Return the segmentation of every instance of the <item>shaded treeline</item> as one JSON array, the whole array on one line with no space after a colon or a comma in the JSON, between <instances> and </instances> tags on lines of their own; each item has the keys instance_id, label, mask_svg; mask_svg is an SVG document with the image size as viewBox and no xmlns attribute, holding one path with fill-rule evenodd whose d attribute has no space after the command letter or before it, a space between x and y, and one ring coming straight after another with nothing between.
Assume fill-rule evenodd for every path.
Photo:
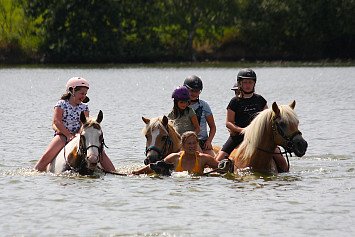
<instances>
[{"instance_id":1,"label":"shaded treeline","mask_svg":"<svg viewBox=\"0 0 355 237\"><path fill-rule=\"evenodd\" d=\"M0 10L1 14L0 63L17 62L72 63L144 62L225 60L314 60L330 58L353 59L355 55L354 46L355 26L353 16L355 12L355 0L349 0L170 0L24 0L0 0Z\"/></svg>"}]
</instances>

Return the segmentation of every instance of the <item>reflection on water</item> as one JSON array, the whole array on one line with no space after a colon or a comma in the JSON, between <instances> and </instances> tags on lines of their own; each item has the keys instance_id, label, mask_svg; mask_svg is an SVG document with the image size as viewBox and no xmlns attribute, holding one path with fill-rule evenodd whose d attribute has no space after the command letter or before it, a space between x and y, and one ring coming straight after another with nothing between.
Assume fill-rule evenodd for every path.
<instances>
[{"instance_id":1,"label":"reflection on water","mask_svg":"<svg viewBox=\"0 0 355 237\"><path fill-rule=\"evenodd\" d=\"M68 78L81 75L90 81L89 93L91 114L95 115L100 109L105 113L102 125L107 146L106 151L117 168L116 172L126 174L143 167L145 140L141 133L144 124L140 117L152 118L169 113L172 107L171 93L188 75L195 74L201 76L205 86L200 97L209 102L215 117L217 128L214 144L222 146L228 136L225 126L226 107L233 94L230 88L234 83L237 68L186 68L58 69L0 69L0 83L4 100L0 100L0 116L2 122L0 150L0 182L2 189L0 196L1 231L6 236L88 236L261 236L306 236L313 235L330 236L334 235L349 236L355 232L353 223L355 199L354 135L353 118L355 114L355 104L352 97L355 81L350 79L355 73L355 67L342 68L255 68L258 78L256 91L267 99L269 107L274 100L279 104L288 104L296 100L296 110L300 121L299 127L309 145L307 153L303 158L290 157L290 172L277 175L267 175L244 170L235 174L220 174L214 173L204 176L196 176L185 173L174 173L169 177L153 175L121 176L100 173L93 176L81 176L69 172L58 175L37 172L32 169L53 136L51 125L54 105L64 91L64 86Z\"/></svg>"}]
</instances>

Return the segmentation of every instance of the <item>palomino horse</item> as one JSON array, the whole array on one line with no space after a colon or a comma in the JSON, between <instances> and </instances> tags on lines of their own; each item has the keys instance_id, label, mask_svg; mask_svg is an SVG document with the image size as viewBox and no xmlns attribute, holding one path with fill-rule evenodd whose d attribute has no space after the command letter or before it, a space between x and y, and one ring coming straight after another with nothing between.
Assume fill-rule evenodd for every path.
<instances>
[{"instance_id":1,"label":"palomino horse","mask_svg":"<svg viewBox=\"0 0 355 237\"><path fill-rule=\"evenodd\" d=\"M151 163L154 163L164 158L171 153L179 151L181 146L181 138L180 136L169 122L168 118L165 116L159 117L151 119L152 120L142 117L142 119L146 125L143 129L142 132L145 136L147 140L146 143L146 158L143 162L147 165Z\"/></svg>"},{"instance_id":2,"label":"palomino horse","mask_svg":"<svg viewBox=\"0 0 355 237\"><path fill-rule=\"evenodd\" d=\"M88 175L92 174L97 167L97 165L100 161L102 154L104 146L103 132L102 132L100 124L103 119L103 114L100 109L96 120L92 119L87 120L83 112L80 115L80 119L82 123L80 134L78 134L62 149L51 163L47 167L47 172L59 173L63 172L67 170L72 170L77 172L82 175Z\"/></svg>"},{"instance_id":3,"label":"palomino horse","mask_svg":"<svg viewBox=\"0 0 355 237\"><path fill-rule=\"evenodd\" d=\"M287 153L295 152L293 153L299 157L301 157L305 154L308 145L298 128L299 121L295 112L294 113L295 101L289 105L284 105L278 106L275 101L272 105L272 109L267 109L259 113L253 120L250 125L243 130L244 136L243 142L230 155L230 157L235 163L234 172L239 168L244 168L248 167L255 171L259 172L278 173L277 167L273 157L277 144L283 147Z\"/></svg>"}]
</instances>

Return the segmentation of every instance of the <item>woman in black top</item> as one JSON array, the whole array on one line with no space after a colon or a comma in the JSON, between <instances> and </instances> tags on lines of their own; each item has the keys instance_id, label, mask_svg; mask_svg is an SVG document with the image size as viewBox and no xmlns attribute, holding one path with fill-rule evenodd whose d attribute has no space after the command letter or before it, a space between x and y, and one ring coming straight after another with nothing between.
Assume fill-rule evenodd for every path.
<instances>
[{"instance_id":1,"label":"woman in black top","mask_svg":"<svg viewBox=\"0 0 355 237\"><path fill-rule=\"evenodd\" d=\"M232 151L242 142L244 137L241 133L242 129L249 125L258 112L268 108L266 100L262 96L255 93L255 84L257 78L255 72L251 69L248 68L240 70L237 76L238 90L239 90L235 97L232 98L227 108L227 113L226 126L230 132L230 136L226 142L223 146L221 150L216 156L216 160L220 161L224 159L229 156Z\"/></svg>"},{"instance_id":2,"label":"woman in black top","mask_svg":"<svg viewBox=\"0 0 355 237\"><path fill-rule=\"evenodd\" d=\"M251 68L241 69L237 76L237 89L235 85L232 89L235 90L236 96L232 98L227 108L227 113L226 126L230 132L230 136L222 148L217 154L215 158L218 162L229 156L232 151L242 142L244 137L241 132L245 127L249 125L256 115L263 110L268 108L266 100L262 96L255 93L256 74ZM289 167L284 157L280 154L275 154L280 152L280 148L277 147L273 156L279 172L287 172Z\"/></svg>"}]
</instances>

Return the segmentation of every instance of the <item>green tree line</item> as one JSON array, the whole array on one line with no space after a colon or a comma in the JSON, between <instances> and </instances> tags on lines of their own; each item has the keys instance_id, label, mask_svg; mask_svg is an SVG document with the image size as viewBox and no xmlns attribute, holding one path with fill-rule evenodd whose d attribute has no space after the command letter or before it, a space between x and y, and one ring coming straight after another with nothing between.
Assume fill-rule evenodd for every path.
<instances>
[{"instance_id":1,"label":"green tree line","mask_svg":"<svg viewBox=\"0 0 355 237\"><path fill-rule=\"evenodd\" d=\"M178 61L231 60L304 60L333 59L354 59L355 53L354 49L355 23L353 16L355 12L355 0L181 0L0 0L0 63L25 63L32 62L55 63L116 63Z\"/></svg>"}]
</instances>

